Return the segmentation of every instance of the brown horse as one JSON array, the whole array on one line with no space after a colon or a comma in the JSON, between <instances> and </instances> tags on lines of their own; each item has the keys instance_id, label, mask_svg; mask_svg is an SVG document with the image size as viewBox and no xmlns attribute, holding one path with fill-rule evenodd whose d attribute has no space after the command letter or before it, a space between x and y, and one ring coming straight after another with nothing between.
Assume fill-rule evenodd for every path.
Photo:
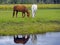
<instances>
[{"instance_id":1,"label":"brown horse","mask_svg":"<svg viewBox=\"0 0 60 45\"><path fill-rule=\"evenodd\" d=\"M13 9L13 18L15 14L16 11L16 18L18 13L18 12L22 12L22 17L25 17L25 13L27 13L27 17L31 16L30 15L30 14L27 7L23 5L16 5L18 6L14 6Z\"/></svg>"},{"instance_id":2,"label":"brown horse","mask_svg":"<svg viewBox=\"0 0 60 45\"><path fill-rule=\"evenodd\" d=\"M30 36L26 35L27 37L24 36L20 38L17 36L16 38L14 35L14 41L15 43L19 43L24 44L29 40Z\"/></svg>"}]
</instances>

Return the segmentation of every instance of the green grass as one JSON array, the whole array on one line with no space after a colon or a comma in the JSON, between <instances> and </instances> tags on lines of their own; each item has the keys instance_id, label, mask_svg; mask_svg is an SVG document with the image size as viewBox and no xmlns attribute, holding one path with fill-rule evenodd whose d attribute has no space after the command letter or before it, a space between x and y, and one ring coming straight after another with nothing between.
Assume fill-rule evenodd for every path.
<instances>
[{"instance_id":1,"label":"green grass","mask_svg":"<svg viewBox=\"0 0 60 45\"><path fill-rule=\"evenodd\" d=\"M30 16L30 18L27 18L27 16L25 18L22 18L21 12L18 13L18 17L17 18L16 17L12 18L12 10L0 10L0 35L18 35L18 34L40 34L40 33L46 33L46 32L60 32L60 9L38 9L35 18L33 18ZM30 13L31 13L31 10L30 10ZM30 15L31 15L31 14Z\"/></svg>"}]
</instances>

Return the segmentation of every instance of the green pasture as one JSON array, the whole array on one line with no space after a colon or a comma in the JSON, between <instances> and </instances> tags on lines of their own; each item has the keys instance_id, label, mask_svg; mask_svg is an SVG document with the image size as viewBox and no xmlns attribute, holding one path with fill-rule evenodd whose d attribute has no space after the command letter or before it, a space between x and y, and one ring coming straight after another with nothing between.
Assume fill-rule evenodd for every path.
<instances>
[{"instance_id":1,"label":"green pasture","mask_svg":"<svg viewBox=\"0 0 60 45\"><path fill-rule=\"evenodd\" d=\"M16 19L16 15L13 19L12 15L13 11L11 10L0 10L0 35L12 35L25 34L37 34L49 32L59 32L60 30L60 9L38 9L36 13L35 18L32 18L31 13L31 9L30 12L30 17L28 18L27 16L23 18L22 17L21 12L18 13L18 17Z\"/></svg>"}]
</instances>

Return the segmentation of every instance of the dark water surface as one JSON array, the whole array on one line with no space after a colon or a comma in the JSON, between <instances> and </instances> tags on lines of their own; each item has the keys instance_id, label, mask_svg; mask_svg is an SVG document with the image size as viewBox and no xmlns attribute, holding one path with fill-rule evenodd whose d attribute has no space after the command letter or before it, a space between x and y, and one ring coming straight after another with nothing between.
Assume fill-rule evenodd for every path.
<instances>
[{"instance_id":1,"label":"dark water surface","mask_svg":"<svg viewBox=\"0 0 60 45\"><path fill-rule=\"evenodd\" d=\"M31 34L29 39L25 45L60 45L60 32L50 32L50 33L46 33L46 34L38 34L38 35L33 35L33 36ZM14 36L0 36L0 45L24 45L20 43L18 44L18 43L17 44L14 42ZM33 37L34 36L34 37Z\"/></svg>"}]
</instances>

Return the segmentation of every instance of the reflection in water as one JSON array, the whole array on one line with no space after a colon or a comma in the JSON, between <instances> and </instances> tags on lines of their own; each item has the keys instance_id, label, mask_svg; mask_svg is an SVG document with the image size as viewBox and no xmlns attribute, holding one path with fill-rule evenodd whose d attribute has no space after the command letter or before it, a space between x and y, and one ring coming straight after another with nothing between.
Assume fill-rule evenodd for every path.
<instances>
[{"instance_id":1,"label":"reflection in water","mask_svg":"<svg viewBox=\"0 0 60 45\"><path fill-rule=\"evenodd\" d=\"M27 35L20 37L17 35L18 36L14 36L14 42L17 43L25 44L29 39L30 37L31 36Z\"/></svg>"},{"instance_id":2,"label":"reflection in water","mask_svg":"<svg viewBox=\"0 0 60 45\"><path fill-rule=\"evenodd\" d=\"M32 39L33 45L36 45L37 43L37 35L32 35Z\"/></svg>"},{"instance_id":3,"label":"reflection in water","mask_svg":"<svg viewBox=\"0 0 60 45\"><path fill-rule=\"evenodd\" d=\"M26 37L25 38L29 37L28 41L24 44L27 45L60 45L60 32L57 33L56 31L55 33L51 33L41 34L36 35L24 36L19 35L21 36L17 36L19 37L18 38ZM16 36L14 37L14 36L0 36L0 45L24 45L20 43L16 43L15 44L14 39ZM37 42L37 43L36 44L36 42Z\"/></svg>"}]
</instances>

